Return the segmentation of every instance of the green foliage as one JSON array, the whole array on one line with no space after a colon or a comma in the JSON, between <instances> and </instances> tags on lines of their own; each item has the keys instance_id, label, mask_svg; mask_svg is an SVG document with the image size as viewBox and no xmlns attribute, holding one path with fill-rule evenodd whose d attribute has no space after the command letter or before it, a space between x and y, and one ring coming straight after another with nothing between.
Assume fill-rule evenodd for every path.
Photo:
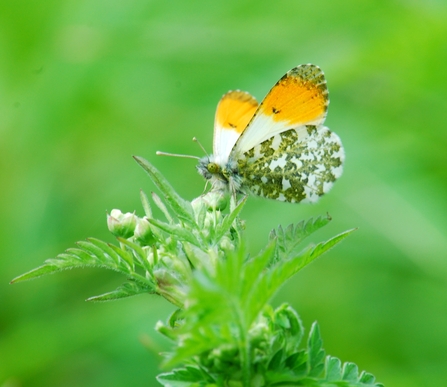
<instances>
[{"instance_id":1,"label":"green foliage","mask_svg":"<svg viewBox=\"0 0 447 387\"><path fill-rule=\"evenodd\" d=\"M163 385L172 387L181 386L292 386L352 387L381 386L370 373L363 372L359 373L356 365L352 363L342 364L339 359L324 354L318 323L313 323L305 348L300 348L304 329L296 312L287 303L274 310L267 305L247 333L247 341L242 344L248 347L249 363L247 368L248 374L244 375L240 364L243 354L244 348L239 347L235 330L214 329L214 334L209 335L211 330L193 331L184 334L189 338L180 341L183 347L192 348L192 345L198 345L201 353L195 357L189 353L193 360L187 366L159 375L158 379ZM214 339L212 345L207 345L206 350L202 344L216 336L216 331L221 335L221 341ZM194 344L190 338L197 334ZM209 327L206 322L203 327ZM224 337L226 342L222 343Z\"/></svg>"},{"instance_id":2,"label":"green foliage","mask_svg":"<svg viewBox=\"0 0 447 387\"><path fill-rule=\"evenodd\" d=\"M292 385L313 386L379 386L370 374L360 373L355 365L348 362L342 366L340 360L324 355L318 324L313 324L305 348L300 347L305 330L296 312L287 303L274 310L268 303L284 282L353 232L349 230L319 244L301 247L303 240L329 222L328 216L271 231L267 246L252 257L247 252L243 237L243 225L238 216L247 198L233 204L228 214L222 212L227 203L226 193L213 190L191 202L182 199L157 169L144 159L134 157L161 191L162 197L152 194L153 203L164 213L165 221L153 218L151 205L147 196L141 191L141 199L146 216L140 217L114 209L108 217L108 228L116 237L119 244L111 244L92 238L77 243L77 247L46 261L43 265L16 278L11 282L17 282L67 269L83 267L101 267L119 272L128 279L116 289L98 296L90 297L88 301L108 301L144 293L159 294L179 308L169 319L167 324L157 323L157 330L175 343L172 351L166 355L165 366L172 367L180 363L185 367L158 376L159 382L166 386L280 386Z\"/></svg>"}]
</instances>

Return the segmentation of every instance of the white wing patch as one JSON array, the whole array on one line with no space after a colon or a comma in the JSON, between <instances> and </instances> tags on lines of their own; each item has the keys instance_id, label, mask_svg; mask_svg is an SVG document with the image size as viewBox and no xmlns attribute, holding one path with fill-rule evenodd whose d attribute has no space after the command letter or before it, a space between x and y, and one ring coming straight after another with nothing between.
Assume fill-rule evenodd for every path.
<instances>
[{"instance_id":1,"label":"white wing patch","mask_svg":"<svg viewBox=\"0 0 447 387\"><path fill-rule=\"evenodd\" d=\"M232 157L244 153L253 148L258 144L274 136L291 128L291 126L287 127L285 122L275 122L272 116L268 116L261 113L257 113L237 142L232 152Z\"/></svg>"},{"instance_id":2,"label":"white wing patch","mask_svg":"<svg viewBox=\"0 0 447 387\"><path fill-rule=\"evenodd\" d=\"M218 128L216 127L213 144L214 160L217 164L222 165L227 164L230 153L240 135L237 131L225 128Z\"/></svg>"}]
</instances>

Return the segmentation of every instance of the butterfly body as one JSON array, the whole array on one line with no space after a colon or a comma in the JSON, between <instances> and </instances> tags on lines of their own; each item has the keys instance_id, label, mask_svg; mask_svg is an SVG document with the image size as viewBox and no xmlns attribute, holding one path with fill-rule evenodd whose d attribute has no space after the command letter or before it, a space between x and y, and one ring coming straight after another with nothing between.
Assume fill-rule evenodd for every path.
<instances>
[{"instance_id":1,"label":"butterfly body","mask_svg":"<svg viewBox=\"0 0 447 387\"><path fill-rule=\"evenodd\" d=\"M220 164L215 160L214 155L206 156L200 159L197 168L200 174L206 179L210 181L214 189L229 190L234 193L249 193L242 189L242 178L237 164L233 161L228 161L224 164Z\"/></svg>"},{"instance_id":2,"label":"butterfly body","mask_svg":"<svg viewBox=\"0 0 447 387\"><path fill-rule=\"evenodd\" d=\"M210 181L215 189L228 189L232 194L241 193L248 193L275 200L291 202L314 202L331 188L335 180L341 176L344 157L344 151L339 137L323 125L329 101L326 83L323 72L317 66L309 64L298 66L287 73L278 81L260 104L248 93L237 90L226 93L221 99L217 108L215 122L213 155L201 158L197 167L200 174Z\"/></svg>"}]
</instances>

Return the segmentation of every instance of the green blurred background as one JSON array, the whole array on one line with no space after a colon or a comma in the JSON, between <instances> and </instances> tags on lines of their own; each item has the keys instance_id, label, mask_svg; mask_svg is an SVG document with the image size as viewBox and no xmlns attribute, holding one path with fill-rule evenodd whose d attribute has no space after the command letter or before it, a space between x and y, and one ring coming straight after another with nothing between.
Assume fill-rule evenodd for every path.
<instances>
[{"instance_id":1,"label":"green blurred background","mask_svg":"<svg viewBox=\"0 0 447 387\"><path fill-rule=\"evenodd\" d=\"M274 299L275 305L287 300L298 310L308 329L314 319L320 322L326 351L371 372L388 387L447 386L447 192L447 97L447 6L444 0L370 1L251 1L50 0L4 0L0 2L0 177L1 184L0 305L0 387L38 386L154 386L160 360L156 352L166 350L170 345L153 331L154 324L174 309L165 301L152 296L141 296L113 303L97 304L84 303L85 298L113 289L124 280L117 274L90 269L68 272L12 286L7 282L90 235L113 242L106 228L106 210L117 208L142 214L138 189L155 190L152 184L130 156L144 156L157 166L186 199L200 196L205 183L196 172L194 160L155 157L156 150L199 155L203 152L190 140L195 135L211 151L214 110L221 95L229 89L246 89L260 99L287 70L301 63L316 63L326 72L331 100L326 124L342 138L347 156L344 174L331 193L315 205L290 205L251 197L243 214L252 252L262 247L271 228L329 212L334 220L315 237L318 241L355 226L360 229L350 238L291 280ZM145 343L157 350L146 350Z\"/></svg>"}]
</instances>

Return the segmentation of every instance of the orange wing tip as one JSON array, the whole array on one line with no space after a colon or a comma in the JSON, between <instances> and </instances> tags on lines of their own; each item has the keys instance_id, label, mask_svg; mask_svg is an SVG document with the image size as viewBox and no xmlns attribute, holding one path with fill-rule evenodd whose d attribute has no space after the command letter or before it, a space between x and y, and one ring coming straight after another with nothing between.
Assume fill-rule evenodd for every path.
<instances>
[{"instance_id":1,"label":"orange wing tip","mask_svg":"<svg viewBox=\"0 0 447 387\"><path fill-rule=\"evenodd\" d=\"M323 122L326 114L329 101L326 80L323 72L318 66L311 64L306 64L295 67L285 74L274 86L264 100L262 104L262 112L266 115L271 117L275 122L284 121L288 125L319 124Z\"/></svg>"},{"instance_id":2,"label":"orange wing tip","mask_svg":"<svg viewBox=\"0 0 447 387\"><path fill-rule=\"evenodd\" d=\"M235 131L238 133L242 133L253 116L258 106L258 102L250 93L239 90L232 90L223 95L218 105L216 112L216 123L219 127Z\"/></svg>"}]
</instances>

